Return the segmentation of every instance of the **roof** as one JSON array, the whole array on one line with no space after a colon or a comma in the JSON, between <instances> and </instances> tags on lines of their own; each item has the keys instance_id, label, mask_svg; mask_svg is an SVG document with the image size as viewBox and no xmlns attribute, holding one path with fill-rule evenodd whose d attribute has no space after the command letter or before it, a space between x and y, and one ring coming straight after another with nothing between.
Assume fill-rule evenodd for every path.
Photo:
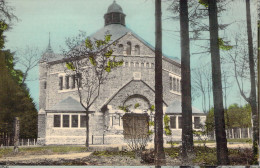
<instances>
[{"instance_id":1,"label":"roof","mask_svg":"<svg viewBox=\"0 0 260 168\"><path fill-rule=\"evenodd\" d=\"M90 36L91 40L97 40L104 39L105 35L109 34L113 35L111 37L111 43L112 43L125 35L130 32L138 39L152 50L155 51L155 47L146 41L141 37L135 33L135 32L123 25L119 24L110 24L100 29L95 33ZM163 53L163 58L166 59L168 58L169 59L173 60L178 63L180 64L180 60L177 57L171 58L170 59L168 55L166 58L166 54Z\"/></svg>"},{"instance_id":2,"label":"roof","mask_svg":"<svg viewBox=\"0 0 260 168\"><path fill-rule=\"evenodd\" d=\"M117 4L115 0L114 1L108 8L107 13L117 12L118 13L123 13L123 11L120 5Z\"/></svg>"},{"instance_id":3,"label":"roof","mask_svg":"<svg viewBox=\"0 0 260 168\"><path fill-rule=\"evenodd\" d=\"M93 40L98 39L96 40L104 39L105 35L109 34L113 35L111 37L111 42L113 42L123 36L129 32L133 32L131 30L124 26L120 24L110 24L106 26L105 26L97 31L97 32L91 35L90 38Z\"/></svg>"},{"instance_id":4,"label":"roof","mask_svg":"<svg viewBox=\"0 0 260 168\"><path fill-rule=\"evenodd\" d=\"M52 111L69 111L84 112L86 111L82 106L80 103L80 102L69 96L65 99L61 101L60 102L49 109L47 110Z\"/></svg>"},{"instance_id":5,"label":"roof","mask_svg":"<svg viewBox=\"0 0 260 168\"><path fill-rule=\"evenodd\" d=\"M110 103L111 99L112 101L114 97L122 90L128 86L131 82L135 81L139 81L141 82L155 93L155 90L145 82L142 80L137 80L131 79L131 80L126 82L126 83L121 86L123 87L121 87L108 98L101 107L102 108ZM163 103L167 106L168 106L166 102L163 100Z\"/></svg>"},{"instance_id":6,"label":"roof","mask_svg":"<svg viewBox=\"0 0 260 168\"><path fill-rule=\"evenodd\" d=\"M166 110L166 114L173 113L182 113L182 107L181 109L182 105L181 107L181 101L175 101L173 102L168 106ZM204 114L203 112L198 109L194 107L192 107L192 113L195 114Z\"/></svg>"},{"instance_id":7,"label":"roof","mask_svg":"<svg viewBox=\"0 0 260 168\"><path fill-rule=\"evenodd\" d=\"M95 40L100 40L104 39L107 34L113 35L111 37L111 39L110 44L124 36L128 33L132 33L132 35L133 35L148 47L155 52L155 47L146 41L138 35L133 31L125 26L120 24L109 24L100 29L96 32L91 35L90 36L90 40L94 41ZM47 61L50 62L61 60L65 57L61 54L47 53L43 53L46 54L52 54L52 56L48 56L48 57ZM168 61L173 61L180 64L180 60L176 57L172 58L173 57L166 56L163 52L163 59L167 60ZM82 45L84 45L84 42L82 42Z\"/></svg>"}]
</instances>

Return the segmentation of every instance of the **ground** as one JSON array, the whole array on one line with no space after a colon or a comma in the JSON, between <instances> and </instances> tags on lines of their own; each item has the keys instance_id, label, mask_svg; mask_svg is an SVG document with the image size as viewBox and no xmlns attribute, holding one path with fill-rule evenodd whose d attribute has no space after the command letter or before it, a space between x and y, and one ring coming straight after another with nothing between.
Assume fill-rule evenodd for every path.
<instances>
[{"instance_id":1,"label":"ground","mask_svg":"<svg viewBox=\"0 0 260 168\"><path fill-rule=\"evenodd\" d=\"M0 165L98 165L100 166L105 165L109 166L110 165L124 166L129 165L136 166L153 165L148 163L143 162L140 158L135 158L134 152L128 151L124 149L127 146L92 146L91 151L86 151L86 148L83 146L45 146L43 147L27 147L21 148L18 154L14 154L11 147L7 148L0 148ZM215 143L207 143L205 148L204 144L198 143L195 148L195 156L193 160L193 165L216 165L216 154ZM231 165L249 165L251 156L251 145L247 143L241 143L237 144L229 144L229 156ZM180 147L178 144L171 147L170 143L165 145L166 159L166 165L183 165L186 163L182 163L180 157ZM148 144L147 148L152 148L152 144Z\"/></svg>"}]
</instances>

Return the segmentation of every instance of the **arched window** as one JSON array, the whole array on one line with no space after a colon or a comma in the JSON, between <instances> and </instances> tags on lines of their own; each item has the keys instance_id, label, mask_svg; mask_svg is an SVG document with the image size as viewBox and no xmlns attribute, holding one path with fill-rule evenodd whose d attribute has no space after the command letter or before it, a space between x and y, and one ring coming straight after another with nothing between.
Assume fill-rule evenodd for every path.
<instances>
[{"instance_id":1,"label":"arched window","mask_svg":"<svg viewBox=\"0 0 260 168\"><path fill-rule=\"evenodd\" d=\"M123 54L123 49L124 51L123 47L123 44L119 44L118 50L118 54Z\"/></svg>"},{"instance_id":2,"label":"arched window","mask_svg":"<svg viewBox=\"0 0 260 168\"><path fill-rule=\"evenodd\" d=\"M131 55L131 42L127 42L127 55Z\"/></svg>"},{"instance_id":3,"label":"arched window","mask_svg":"<svg viewBox=\"0 0 260 168\"><path fill-rule=\"evenodd\" d=\"M148 62L147 64L146 62L146 68L149 68L150 67Z\"/></svg>"},{"instance_id":4,"label":"arched window","mask_svg":"<svg viewBox=\"0 0 260 168\"><path fill-rule=\"evenodd\" d=\"M173 77L173 91L174 91L178 90L176 88L176 78Z\"/></svg>"},{"instance_id":5,"label":"arched window","mask_svg":"<svg viewBox=\"0 0 260 168\"><path fill-rule=\"evenodd\" d=\"M44 85L44 89L48 88L47 87L47 82L45 80Z\"/></svg>"},{"instance_id":6,"label":"arched window","mask_svg":"<svg viewBox=\"0 0 260 168\"><path fill-rule=\"evenodd\" d=\"M172 88L173 84L173 81L171 75L170 78L170 90L174 89Z\"/></svg>"},{"instance_id":7,"label":"arched window","mask_svg":"<svg viewBox=\"0 0 260 168\"><path fill-rule=\"evenodd\" d=\"M135 47L135 53L136 55L140 55L140 47L141 46L137 45Z\"/></svg>"},{"instance_id":8,"label":"arched window","mask_svg":"<svg viewBox=\"0 0 260 168\"><path fill-rule=\"evenodd\" d=\"M142 61L141 65L142 69L144 67L144 63Z\"/></svg>"},{"instance_id":9,"label":"arched window","mask_svg":"<svg viewBox=\"0 0 260 168\"><path fill-rule=\"evenodd\" d=\"M179 79L177 79L177 92L180 92L179 83L180 85L179 80Z\"/></svg>"}]
</instances>

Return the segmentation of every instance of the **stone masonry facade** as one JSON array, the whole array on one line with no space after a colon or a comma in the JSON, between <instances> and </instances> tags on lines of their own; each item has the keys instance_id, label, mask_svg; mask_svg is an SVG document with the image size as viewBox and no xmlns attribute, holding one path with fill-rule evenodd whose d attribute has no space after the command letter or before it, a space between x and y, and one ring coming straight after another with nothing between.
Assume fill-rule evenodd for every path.
<instances>
[{"instance_id":1,"label":"stone masonry facade","mask_svg":"<svg viewBox=\"0 0 260 168\"><path fill-rule=\"evenodd\" d=\"M155 95L154 91L155 87L155 57L154 48L133 32L122 24L114 23L107 20L104 29L108 29L112 27L110 30L115 32L111 37L118 36L116 29L114 28L118 28L118 32L124 31L120 37L114 40L117 44L113 49L116 59L124 61L123 65L111 71L109 75L110 79L106 81L104 85L101 85L100 95L91 108L90 121L90 144L100 144L104 143L108 144L124 143L123 135L122 118L124 113L118 106L133 105L140 102L140 107L136 111L141 112L147 111L150 106L155 104L154 99ZM81 120L85 114L84 110L73 110L69 111L65 109L59 110L55 109L56 106L70 97L71 99L79 102L79 97L76 88L71 88L72 84L72 77L68 78L70 88L66 88L65 81L67 75L66 70L66 66L62 59L52 59L60 56L53 53L49 43L47 51L43 55L39 66L40 86L38 123L38 143L47 145L54 144L84 144L86 139L86 127L80 127L84 120ZM163 56L163 89L164 113L167 107L174 101L181 101L180 85L181 79L181 66L178 60L174 60ZM121 7L114 2L109 8L108 13L116 14L122 12ZM60 90L60 78L63 78L63 88L65 89ZM174 87L179 89L173 89L173 78L174 80Z\"/></svg>"}]
</instances>

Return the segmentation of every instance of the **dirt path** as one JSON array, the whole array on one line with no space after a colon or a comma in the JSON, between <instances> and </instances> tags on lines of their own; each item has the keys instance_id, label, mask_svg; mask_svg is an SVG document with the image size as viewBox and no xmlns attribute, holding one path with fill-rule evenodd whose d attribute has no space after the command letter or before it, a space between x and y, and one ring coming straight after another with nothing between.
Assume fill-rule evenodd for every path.
<instances>
[{"instance_id":1,"label":"dirt path","mask_svg":"<svg viewBox=\"0 0 260 168\"><path fill-rule=\"evenodd\" d=\"M26 165L30 164L31 165L42 165L57 164L76 161L78 163L80 163L90 165L97 165L101 163L99 162L105 163L107 164L111 162L111 165L116 164L120 164L125 165L126 163L121 163L120 160L126 160L127 163L133 165L140 165L140 161L137 161L126 157L118 158L119 156L107 158L105 157L90 156L92 152L81 152L79 153L58 154L54 154L46 155L48 154L38 155L25 155L11 156L0 158L0 164L15 165L15 164ZM121 144L119 145L95 145L91 146L96 149L94 150L101 151L114 148L118 148L119 150L126 149L128 145L124 144L125 145ZM243 144L239 143L241 144L228 144L228 148L251 148L251 144ZM169 157L169 165L178 162L177 160L173 160ZM214 143L207 143L206 145L209 147L214 147L217 145ZM155 147L153 145L153 144L148 144L147 149ZM169 148L172 146L169 144L164 144L164 147ZM203 144L195 144L195 146L203 146ZM178 145L174 145L174 147L180 146Z\"/></svg>"},{"instance_id":2,"label":"dirt path","mask_svg":"<svg viewBox=\"0 0 260 168\"><path fill-rule=\"evenodd\" d=\"M32 155L22 156L10 157L6 157L0 158L0 162L25 162L37 160L48 160L57 161L61 159L71 159L69 160L80 159L86 157L87 157L93 152L85 152L83 153L75 153L63 154L45 155Z\"/></svg>"}]
</instances>

